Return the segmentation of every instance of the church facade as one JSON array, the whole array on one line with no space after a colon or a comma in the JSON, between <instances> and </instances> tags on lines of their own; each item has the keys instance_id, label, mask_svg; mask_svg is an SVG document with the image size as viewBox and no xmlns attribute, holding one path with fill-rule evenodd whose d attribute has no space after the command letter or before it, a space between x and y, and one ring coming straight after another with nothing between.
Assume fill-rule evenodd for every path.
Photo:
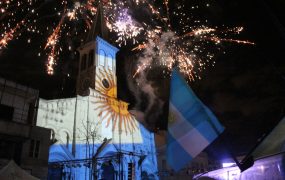
<instances>
[{"instance_id":1,"label":"church facade","mask_svg":"<svg viewBox=\"0 0 285 180\"><path fill-rule=\"evenodd\" d=\"M95 40L87 42L83 46L79 48L80 58L79 71L76 90L78 95L72 98L48 100L40 99L37 117L37 126L48 128L52 129L52 143L49 153L49 179L137 179L158 179L158 174L154 134L142 126L128 110L128 103L117 98L116 61L116 53L119 50L98 36Z\"/></svg>"}]
</instances>

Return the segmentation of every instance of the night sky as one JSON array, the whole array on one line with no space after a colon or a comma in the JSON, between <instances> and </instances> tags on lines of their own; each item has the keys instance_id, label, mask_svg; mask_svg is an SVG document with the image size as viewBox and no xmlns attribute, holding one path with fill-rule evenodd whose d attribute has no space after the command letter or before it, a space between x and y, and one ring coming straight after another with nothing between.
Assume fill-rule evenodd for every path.
<instances>
[{"instance_id":1,"label":"night sky","mask_svg":"<svg viewBox=\"0 0 285 180\"><path fill-rule=\"evenodd\" d=\"M237 46L232 46L226 49L227 53L218 58L216 66L212 69L208 69L201 81L196 81L193 85L195 91L200 97L215 113L222 123L226 128L223 138L223 142L217 142L228 144L234 153L243 154L249 151L260 137L270 131L274 126L284 115L284 93L285 89L284 68L284 46L285 48L284 14L281 14L281 9L285 7L283 1L252 1L248 2L242 1L237 2L233 1L227 1L227 3L220 3L221 7L224 11L220 16L227 22L232 22L243 25L247 30L243 35L248 39L252 40L257 43L255 47Z\"/></svg>"},{"instance_id":2,"label":"night sky","mask_svg":"<svg viewBox=\"0 0 285 180\"><path fill-rule=\"evenodd\" d=\"M285 2L281 0L253 0L249 1L241 0L218 0L209 2L211 7L197 11L197 19L207 19L214 26L242 26L246 29L237 38L249 40L257 44L254 46L223 43L223 48L226 53L218 52L215 58L216 63L214 67L209 67L199 75L203 78L190 83L190 85L199 98L214 112L226 129L221 138L216 141L207 150L214 155L221 154L225 148L238 155L247 153L262 135L268 133L285 114L285 65L284 61L285 41L285 15L283 11L285 7ZM42 41L34 40L28 45L25 38L20 38L11 42L6 49L0 52L0 76L39 89L41 97L46 99L72 96L75 92L75 82L77 70L78 56L63 53L53 76L47 76L44 65L46 57L37 57L38 48ZM148 114L144 114L151 127L156 123L156 128L165 129L168 110L168 95L169 79L162 77L160 69L150 70L148 78L155 88L158 101L154 104ZM142 100L141 104L136 104L135 97L127 83L135 67L134 55L131 54L126 46L118 53L117 68L119 97L131 103L130 107L145 111L148 101L146 96L142 94ZM187 1L190 12L192 4L205 4L205 1ZM170 10L176 6L177 1L170 1ZM179 26L174 17L172 24ZM159 100L164 103L161 107L157 104ZM35 37L36 40L42 37Z\"/></svg>"}]
</instances>

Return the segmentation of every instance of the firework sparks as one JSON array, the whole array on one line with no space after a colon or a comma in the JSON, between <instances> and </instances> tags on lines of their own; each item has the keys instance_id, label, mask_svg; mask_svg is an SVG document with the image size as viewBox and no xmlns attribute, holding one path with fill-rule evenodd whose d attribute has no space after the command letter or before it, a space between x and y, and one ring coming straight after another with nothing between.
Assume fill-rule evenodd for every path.
<instances>
[{"instance_id":1,"label":"firework sparks","mask_svg":"<svg viewBox=\"0 0 285 180\"><path fill-rule=\"evenodd\" d=\"M0 50L5 47L7 46L8 42L12 40L15 36L15 34L25 22L25 20L23 20L19 23L17 23L17 24L14 28L10 29L10 31L3 34L2 35L2 36L4 38L0 39Z\"/></svg>"},{"instance_id":2,"label":"firework sparks","mask_svg":"<svg viewBox=\"0 0 285 180\"><path fill-rule=\"evenodd\" d=\"M150 68L152 64L165 67L170 73L174 66L177 66L180 70L187 78L188 80L193 81L198 78L200 79L199 73L212 63L211 61L214 57L214 53L208 52L206 48L203 45L203 43L210 42L214 42L215 47L222 42L228 42L232 43L254 45L252 42L219 37L218 34L236 33L240 33L243 29L242 27L233 28L229 28L225 30L220 30L213 28L202 26L191 31L181 36L176 35L174 32L163 32L159 31L155 32L151 31L149 37L148 43L139 44L138 46L132 49L133 51L142 49L143 53L147 52L151 52L151 56L149 53L147 57L143 56L144 57L140 62L136 71L132 77L135 77L141 72L148 68Z\"/></svg>"},{"instance_id":3,"label":"firework sparks","mask_svg":"<svg viewBox=\"0 0 285 180\"><path fill-rule=\"evenodd\" d=\"M191 18L186 15L183 11L185 5L177 5L176 10L173 11L169 9L170 0L163 0L161 7L157 7L157 3L145 0L126 0L120 1L110 0L98 1L100 0L68 1L64 0L58 1L34 0L21 1L19 0L5 0L0 2L0 20L2 21L0 25L0 50L7 46L10 41L21 36L21 32L26 31L32 33L36 33L47 39L43 50L46 50L47 60L46 66L48 74L53 74L59 52L64 49L63 45L66 38L74 39L75 36L80 39L79 35L85 33L90 28L97 11L99 5L102 4L104 17L110 31L115 32L117 37L115 43L120 46L127 45L130 41L134 46L132 50L142 54L138 61L138 67L134 77L146 69L155 65L164 67L170 71L174 65L179 67L180 71L186 75L190 81L199 78L199 72L203 70L211 61L215 54L209 50L209 42L218 49L218 45L224 42L251 45L255 44L249 41L230 38L229 34L238 34L244 29L241 27L227 28L223 30L216 28L208 27L198 20L193 21L201 25L192 26L188 23ZM134 9L147 9L146 11L149 15L150 21L140 21L133 16L137 10ZM181 32L176 31L171 23L171 18L178 15ZM53 4L49 12L45 14L37 10L48 4ZM44 29L40 23L47 18L51 18L55 23L47 23ZM23 20L16 20L20 17L27 17ZM192 6L193 10L199 8L196 6ZM31 37L29 37L27 42L31 43ZM68 49L72 49L69 44ZM64 32L65 36L61 36Z\"/></svg>"},{"instance_id":4,"label":"firework sparks","mask_svg":"<svg viewBox=\"0 0 285 180\"><path fill-rule=\"evenodd\" d=\"M130 39L132 39L134 44L135 42L136 44L136 37L140 34L143 29L142 27L138 27L129 14L127 9L123 9L119 14L119 16L117 20L112 24L108 24L110 25L108 26L110 30L115 32L117 33L119 37L119 38L115 41L119 43L119 45L120 47L123 42L126 46L126 41Z\"/></svg>"},{"instance_id":5,"label":"firework sparks","mask_svg":"<svg viewBox=\"0 0 285 180\"><path fill-rule=\"evenodd\" d=\"M61 20L60 21L55 29L52 34L48 37L46 45L45 44L45 49L51 49L50 53L48 55L48 61L46 65L47 67L47 73L51 75L54 73L54 66L56 63L56 55L55 50L56 52L56 46L58 42L60 36L61 28L62 25L64 20L65 16L62 16ZM68 12L67 15L68 17Z\"/></svg>"},{"instance_id":6,"label":"firework sparks","mask_svg":"<svg viewBox=\"0 0 285 180\"><path fill-rule=\"evenodd\" d=\"M54 72L55 58L56 57L55 52L55 46L53 46L51 51L48 56L48 60L46 65L47 69L47 73L50 75L52 75Z\"/></svg>"},{"instance_id":7,"label":"firework sparks","mask_svg":"<svg viewBox=\"0 0 285 180\"><path fill-rule=\"evenodd\" d=\"M216 30L216 29L204 27L205 28L199 28L194 30L190 32L185 34L186 35L182 35L185 37L186 36L197 36L210 33L213 32L217 31Z\"/></svg>"},{"instance_id":8,"label":"firework sparks","mask_svg":"<svg viewBox=\"0 0 285 180\"><path fill-rule=\"evenodd\" d=\"M255 45L255 44L254 42L239 40L234 39L220 38L216 37L213 37L209 39L212 40L214 42L218 44L222 42L226 42L235 43L242 44Z\"/></svg>"}]
</instances>

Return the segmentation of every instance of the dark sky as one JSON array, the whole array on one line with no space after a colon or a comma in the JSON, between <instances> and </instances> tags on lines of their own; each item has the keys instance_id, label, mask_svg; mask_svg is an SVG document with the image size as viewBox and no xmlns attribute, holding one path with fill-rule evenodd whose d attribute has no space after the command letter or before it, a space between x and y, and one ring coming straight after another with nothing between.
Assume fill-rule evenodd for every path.
<instances>
[{"instance_id":1,"label":"dark sky","mask_svg":"<svg viewBox=\"0 0 285 180\"><path fill-rule=\"evenodd\" d=\"M270 131L275 124L284 116L285 105L284 96L285 91L284 66L285 35L284 26L284 15L280 9L284 8L285 3L281 1L228 1L219 4L223 12L218 16L225 19L225 22L240 24L246 28L246 32L242 34L256 43L255 47L245 46L231 46L226 49L227 53L219 57L215 67L206 71L201 81L197 81L193 84L195 91L206 104L209 105L226 128L224 135L224 140L231 147L233 151L240 154L248 152L254 145L257 140L261 135Z\"/></svg>"},{"instance_id":2,"label":"dark sky","mask_svg":"<svg viewBox=\"0 0 285 180\"><path fill-rule=\"evenodd\" d=\"M226 54L218 53L216 57L216 66L208 68L201 73L202 79L190 83L192 88L200 99L215 113L226 129L221 138L214 143L207 151L217 153L217 147L221 148L221 144L225 145L236 154L242 154L248 152L254 145L257 140L261 135L270 131L279 120L284 116L285 110L285 65L284 61L285 41L285 15L283 11L285 8L285 2L280 0L217 0L215 1L209 1L210 7L206 10L197 13L198 19L208 19L213 26L243 26L246 30L237 37L240 39L246 39L255 42L255 46L227 44L223 44ZM66 55L62 55L62 59L57 67L55 75L51 76L46 75L44 68L45 57L37 57L37 47L41 45L41 41L31 41L34 43L28 44L24 38L18 40L12 41L6 49L0 53L0 75L8 79L14 80L24 84L29 85L40 90L40 96L44 98L53 98L66 96L70 96L74 91L77 59L76 56ZM119 53L117 72L119 84L119 96L127 101L131 102L131 107L135 106L134 97L128 89L126 89L128 72L125 67L129 67L130 60L123 60L128 50L125 49ZM163 113L157 117L158 125L164 129L167 116L168 96L167 86L169 86L168 78L162 78L158 71L154 71L149 79L154 82L157 89L157 94L165 103L163 109ZM194 4L202 4L207 1L197 1L188 1L186 6L190 7ZM173 8L178 1L170 1ZM69 72L72 77L66 77ZM176 24L175 19L173 23Z\"/></svg>"}]
</instances>

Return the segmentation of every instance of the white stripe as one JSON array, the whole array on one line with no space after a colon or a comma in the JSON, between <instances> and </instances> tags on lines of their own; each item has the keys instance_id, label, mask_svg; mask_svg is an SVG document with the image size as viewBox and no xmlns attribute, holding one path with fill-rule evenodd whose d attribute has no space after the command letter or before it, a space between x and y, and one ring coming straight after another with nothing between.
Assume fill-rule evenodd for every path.
<instances>
[{"instance_id":1,"label":"white stripe","mask_svg":"<svg viewBox=\"0 0 285 180\"><path fill-rule=\"evenodd\" d=\"M169 112L173 115L175 119L173 123L169 124L168 130L172 135L173 136L177 139L180 137L184 136L185 134L193 129L193 127L190 122L185 119L182 114L178 111L174 105L170 102L169 105Z\"/></svg>"},{"instance_id":2,"label":"white stripe","mask_svg":"<svg viewBox=\"0 0 285 180\"><path fill-rule=\"evenodd\" d=\"M175 122L172 123L168 128L169 133L173 136L173 137L184 149L187 152L193 157L197 156L200 152L210 144L206 138L196 129L192 126L190 122L185 119L182 114L178 111L174 105L170 102L169 109L169 110L175 117Z\"/></svg>"},{"instance_id":3,"label":"white stripe","mask_svg":"<svg viewBox=\"0 0 285 180\"><path fill-rule=\"evenodd\" d=\"M196 129L193 129L190 131L182 137L176 139L179 144L183 147L185 151L189 153L193 158L197 156L200 152L210 144Z\"/></svg>"}]
</instances>

